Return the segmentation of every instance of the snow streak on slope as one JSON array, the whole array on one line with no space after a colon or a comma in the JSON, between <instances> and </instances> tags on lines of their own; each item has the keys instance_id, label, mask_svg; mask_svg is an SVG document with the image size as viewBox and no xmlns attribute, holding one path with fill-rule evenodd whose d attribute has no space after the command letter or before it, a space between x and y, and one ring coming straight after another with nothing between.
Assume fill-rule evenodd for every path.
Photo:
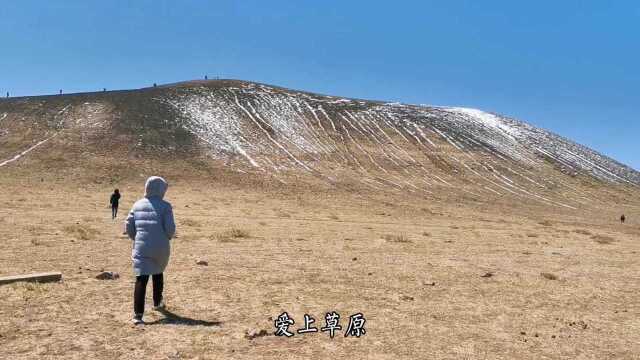
<instances>
[{"instance_id":1,"label":"snow streak on slope","mask_svg":"<svg viewBox=\"0 0 640 360\"><path fill-rule=\"evenodd\" d=\"M516 141L527 153L532 153L538 156L546 157L563 165L566 170L579 171L586 171L598 178L608 181L638 184L638 174L632 170L583 146L577 144L551 133L514 120L500 117L474 109L456 108L445 108L446 110L459 114L466 120L477 122L494 129L495 133L502 133ZM512 156L517 157L523 153L517 149L516 144L509 144L498 138L498 142L494 141L494 145L506 151L505 144L513 150ZM526 161L523 157L519 160Z\"/></svg>"},{"instance_id":2,"label":"snow streak on slope","mask_svg":"<svg viewBox=\"0 0 640 360\"><path fill-rule=\"evenodd\" d=\"M479 198L509 195L557 206L572 207L588 198L570 184L574 175L585 174L603 181L632 185L640 185L640 175L633 170L591 150L546 131L515 120L473 109L418 106L345 99L304 93L250 83L234 86L181 88L169 96L155 99L170 105L181 114L185 127L200 139L213 156L230 161L239 158L252 168L275 175L289 171L301 171L332 181L341 177L356 178L363 184L377 190L384 189L431 194L439 187L455 188ZM563 187L563 201L553 200L552 189Z\"/></svg>"},{"instance_id":3,"label":"snow streak on slope","mask_svg":"<svg viewBox=\"0 0 640 360\"><path fill-rule=\"evenodd\" d=\"M593 151L548 132L518 121L474 109L418 106L362 101L296 92L257 84L243 83L242 85L212 88L204 86L181 89L167 97L156 99L170 105L182 115L186 128L197 136L215 157L230 160L238 156L255 169L275 175L283 172L302 171L332 181L341 177L356 178L363 184L377 190L383 189L431 194L439 187L455 188L479 198L509 195L557 206L572 207L588 198L570 184L571 175L586 174L603 181L636 185L640 183L640 178L637 172ZM553 200L552 190L563 186L563 201ZM553 169L552 173L540 169Z\"/></svg>"},{"instance_id":4,"label":"snow streak on slope","mask_svg":"<svg viewBox=\"0 0 640 360\"><path fill-rule=\"evenodd\" d=\"M58 134L54 134L54 135L40 141L34 145L10 158L1 162L0 163L0 167L6 166L7 165L18 160L25 155L40 146L48 141L57 135Z\"/></svg>"}]
</instances>

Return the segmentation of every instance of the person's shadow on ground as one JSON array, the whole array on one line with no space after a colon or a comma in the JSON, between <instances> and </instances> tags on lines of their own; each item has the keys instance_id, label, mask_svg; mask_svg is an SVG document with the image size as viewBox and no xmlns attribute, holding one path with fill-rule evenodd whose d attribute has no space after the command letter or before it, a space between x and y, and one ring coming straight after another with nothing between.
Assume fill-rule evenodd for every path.
<instances>
[{"instance_id":1,"label":"person's shadow on ground","mask_svg":"<svg viewBox=\"0 0 640 360\"><path fill-rule=\"evenodd\" d=\"M184 325L191 326L204 326L208 327L213 326L221 326L222 322L218 321L211 321L195 319L190 318L181 316L171 312L165 309L158 311L165 317L151 322L146 323L147 325L162 324Z\"/></svg>"}]
</instances>

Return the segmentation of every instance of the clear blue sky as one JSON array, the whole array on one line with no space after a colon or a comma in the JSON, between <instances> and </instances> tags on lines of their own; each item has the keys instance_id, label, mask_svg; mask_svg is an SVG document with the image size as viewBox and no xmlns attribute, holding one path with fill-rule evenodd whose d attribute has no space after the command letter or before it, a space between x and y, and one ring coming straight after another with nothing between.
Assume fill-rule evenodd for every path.
<instances>
[{"instance_id":1,"label":"clear blue sky","mask_svg":"<svg viewBox=\"0 0 640 360\"><path fill-rule=\"evenodd\" d=\"M509 115L559 133L640 169L640 70L640 1L464 1L248 0L240 1L90 0L38 1L6 1L0 8L0 91L18 95L53 93L61 88L68 92L144 87L154 82L165 83L210 76L250 80L335 95L426 104L467 106Z\"/></svg>"}]
</instances>

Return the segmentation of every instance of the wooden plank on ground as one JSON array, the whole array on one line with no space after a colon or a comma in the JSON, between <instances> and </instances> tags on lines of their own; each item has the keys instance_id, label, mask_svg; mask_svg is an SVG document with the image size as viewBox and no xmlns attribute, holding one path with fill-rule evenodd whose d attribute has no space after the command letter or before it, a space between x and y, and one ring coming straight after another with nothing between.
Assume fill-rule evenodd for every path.
<instances>
[{"instance_id":1,"label":"wooden plank on ground","mask_svg":"<svg viewBox=\"0 0 640 360\"><path fill-rule=\"evenodd\" d=\"M62 280L62 274L59 272L48 272L44 273L40 273L21 275L8 276L4 277L0 277L0 285L2 285L17 282L36 282L40 283L51 282L56 282Z\"/></svg>"}]
</instances>

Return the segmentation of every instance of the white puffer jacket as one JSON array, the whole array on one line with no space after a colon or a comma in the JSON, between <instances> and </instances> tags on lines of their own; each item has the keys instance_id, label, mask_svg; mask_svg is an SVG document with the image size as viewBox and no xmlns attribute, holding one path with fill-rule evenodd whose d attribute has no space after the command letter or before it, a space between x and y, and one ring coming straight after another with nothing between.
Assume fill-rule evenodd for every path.
<instances>
[{"instance_id":1,"label":"white puffer jacket","mask_svg":"<svg viewBox=\"0 0 640 360\"><path fill-rule=\"evenodd\" d=\"M132 253L133 268L136 276L158 274L164 272L169 260L170 252L170 240L174 236L176 228L171 204L163 199L168 187L167 183L162 177L153 176L146 180L145 189L145 197L137 201L133 206L125 222L127 235L134 241Z\"/></svg>"}]
</instances>

